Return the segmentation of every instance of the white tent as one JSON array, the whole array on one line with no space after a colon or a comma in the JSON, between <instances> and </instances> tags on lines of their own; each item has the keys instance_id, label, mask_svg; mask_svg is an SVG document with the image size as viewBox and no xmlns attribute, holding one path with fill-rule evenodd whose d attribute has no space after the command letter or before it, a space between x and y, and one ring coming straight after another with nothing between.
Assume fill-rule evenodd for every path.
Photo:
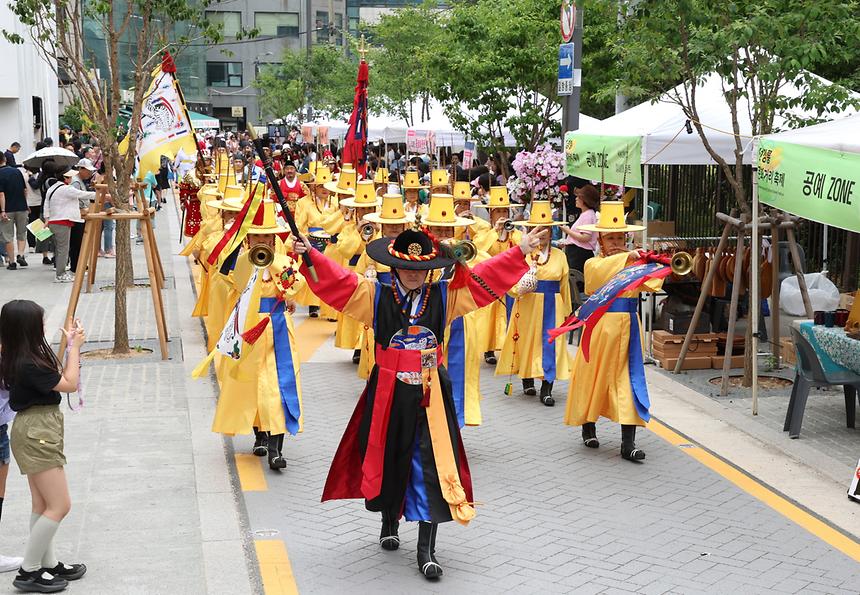
<instances>
[{"instance_id":1,"label":"white tent","mask_svg":"<svg viewBox=\"0 0 860 595\"><path fill-rule=\"evenodd\" d=\"M579 131L604 135L642 136L642 164L706 165L715 163L695 129L689 134L686 127L689 117L672 98L685 96L684 85L680 84L660 97L656 103L647 101L614 116L601 121L596 126L584 122ZM723 81L717 74L710 74L696 88L696 101L698 114L709 143L716 152L730 163L734 164L736 147L732 124L731 112L724 96ZM741 98L738 103L739 131L745 151L744 158L745 163L750 163L752 139L752 127L748 102ZM785 84L781 89L782 97L796 98L807 91L792 84ZM816 118L816 113L798 109L790 110L793 116ZM778 114L774 121L774 129L779 130L787 127L786 118ZM854 112L850 110L838 117ZM826 84L831 84L823 79L819 79Z\"/></svg>"},{"instance_id":2,"label":"white tent","mask_svg":"<svg viewBox=\"0 0 860 595\"><path fill-rule=\"evenodd\" d=\"M849 117L816 125L760 137L761 139L794 144L846 153L860 154L860 113ZM750 315L753 333L752 346L753 354L757 354L759 309L760 305L757 300L751 300L751 308ZM759 250L753 250L751 290L752 295L759 294ZM757 380L757 358L753 356L752 377L753 375L752 396L753 415L757 414L758 385ZM753 198L752 213L759 213L758 183L758 176L753 174ZM758 218L753 219L751 245L759 245L759 231ZM827 241L825 232L825 247Z\"/></svg>"}]
</instances>

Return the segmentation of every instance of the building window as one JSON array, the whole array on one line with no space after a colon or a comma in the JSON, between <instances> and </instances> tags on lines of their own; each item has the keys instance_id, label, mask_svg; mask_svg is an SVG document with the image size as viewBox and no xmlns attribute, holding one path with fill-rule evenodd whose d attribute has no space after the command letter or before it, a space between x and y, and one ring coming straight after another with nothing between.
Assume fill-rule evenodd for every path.
<instances>
[{"instance_id":1,"label":"building window","mask_svg":"<svg viewBox=\"0 0 860 595\"><path fill-rule=\"evenodd\" d=\"M299 33L299 13L285 13L255 12L255 28L259 30L259 35L263 36L282 37L298 37Z\"/></svg>"},{"instance_id":2,"label":"building window","mask_svg":"<svg viewBox=\"0 0 860 595\"><path fill-rule=\"evenodd\" d=\"M242 26L241 19L241 12L235 11L208 11L205 13L208 21L214 24L219 24L223 25L222 33L225 38L235 38L240 31Z\"/></svg>"},{"instance_id":3,"label":"building window","mask_svg":"<svg viewBox=\"0 0 860 595\"><path fill-rule=\"evenodd\" d=\"M317 29L316 36L316 43L329 43L329 13L326 11L316 11L315 29ZM335 13L334 20L335 31L331 32L336 45L341 46L343 41L343 34L342 30L343 16L341 13Z\"/></svg>"},{"instance_id":4,"label":"building window","mask_svg":"<svg viewBox=\"0 0 860 595\"><path fill-rule=\"evenodd\" d=\"M216 87L243 87L243 70L241 62L207 62L207 86Z\"/></svg>"},{"instance_id":5,"label":"building window","mask_svg":"<svg viewBox=\"0 0 860 595\"><path fill-rule=\"evenodd\" d=\"M34 129L41 129L43 122L43 105L42 98L37 96L32 96L33 125Z\"/></svg>"}]
</instances>

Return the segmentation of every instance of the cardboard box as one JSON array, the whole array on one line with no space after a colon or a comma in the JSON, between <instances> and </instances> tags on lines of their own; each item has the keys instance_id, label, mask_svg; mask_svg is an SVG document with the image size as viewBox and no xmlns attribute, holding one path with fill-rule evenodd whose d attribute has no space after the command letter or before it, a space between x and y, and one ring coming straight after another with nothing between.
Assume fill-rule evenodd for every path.
<instances>
[{"instance_id":1,"label":"cardboard box","mask_svg":"<svg viewBox=\"0 0 860 595\"><path fill-rule=\"evenodd\" d=\"M681 368L682 370L705 369L711 369L711 356L696 356L688 355L684 360ZM678 358L666 357L668 358L658 359L661 367L667 370L674 370L678 360Z\"/></svg>"},{"instance_id":2,"label":"cardboard box","mask_svg":"<svg viewBox=\"0 0 860 595\"><path fill-rule=\"evenodd\" d=\"M648 235L649 238L671 237L676 237L676 228L675 221L649 220L647 225ZM635 224L641 225L642 221L635 221Z\"/></svg>"},{"instance_id":3,"label":"cardboard box","mask_svg":"<svg viewBox=\"0 0 860 595\"><path fill-rule=\"evenodd\" d=\"M684 335L678 335L672 334L666 331L654 331L652 334L652 349L655 359L665 358L677 358L680 354L684 339ZM696 334L692 337L688 351L688 356L717 355L717 335L709 333L703 334Z\"/></svg>"},{"instance_id":4,"label":"cardboard box","mask_svg":"<svg viewBox=\"0 0 860 595\"><path fill-rule=\"evenodd\" d=\"M744 355L736 355L731 357L730 365L730 369L742 369L744 366ZM721 370L723 367L725 356L715 355L711 357L711 368Z\"/></svg>"}]
</instances>

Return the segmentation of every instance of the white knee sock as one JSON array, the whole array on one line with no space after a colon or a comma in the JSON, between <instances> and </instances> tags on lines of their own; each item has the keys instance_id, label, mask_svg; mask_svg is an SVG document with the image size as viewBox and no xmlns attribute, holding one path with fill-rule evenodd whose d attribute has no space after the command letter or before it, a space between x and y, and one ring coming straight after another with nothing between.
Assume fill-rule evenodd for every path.
<instances>
[{"instance_id":1,"label":"white knee sock","mask_svg":"<svg viewBox=\"0 0 860 595\"><path fill-rule=\"evenodd\" d=\"M25 550L24 560L21 566L23 570L30 572L38 570L43 567L51 568L57 564L56 559L53 560L53 564L43 564L44 558L50 550L52 556L52 544L54 536L60 524L45 516L39 516L32 524L30 535Z\"/></svg>"}]
</instances>

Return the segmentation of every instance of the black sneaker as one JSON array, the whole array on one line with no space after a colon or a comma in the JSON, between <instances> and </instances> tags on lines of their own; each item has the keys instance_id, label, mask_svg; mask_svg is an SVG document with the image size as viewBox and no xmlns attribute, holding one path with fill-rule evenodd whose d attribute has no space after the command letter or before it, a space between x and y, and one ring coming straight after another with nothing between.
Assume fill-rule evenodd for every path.
<instances>
[{"instance_id":1,"label":"black sneaker","mask_svg":"<svg viewBox=\"0 0 860 595\"><path fill-rule=\"evenodd\" d=\"M17 268L17 264L14 262L10 262L7 266L6 268L9 270L16 270Z\"/></svg>"},{"instance_id":2,"label":"black sneaker","mask_svg":"<svg viewBox=\"0 0 860 595\"><path fill-rule=\"evenodd\" d=\"M64 590L68 585L68 581L52 574L48 571L44 569L28 572L20 568L17 575L13 582L13 586L20 590L25 592L52 593Z\"/></svg>"},{"instance_id":3,"label":"black sneaker","mask_svg":"<svg viewBox=\"0 0 860 595\"><path fill-rule=\"evenodd\" d=\"M18 255L16 259L17 264L22 267L27 267L28 265L27 261L23 255Z\"/></svg>"},{"instance_id":4,"label":"black sneaker","mask_svg":"<svg viewBox=\"0 0 860 595\"><path fill-rule=\"evenodd\" d=\"M66 564L59 562L55 567L48 569L42 569L48 572L67 581L72 581L77 580L84 576L87 570L86 566L83 564Z\"/></svg>"},{"instance_id":5,"label":"black sneaker","mask_svg":"<svg viewBox=\"0 0 860 595\"><path fill-rule=\"evenodd\" d=\"M42 262L43 265L51 265L53 264L53 260L52 259L47 257L43 257Z\"/></svg>"}]
</instances>

